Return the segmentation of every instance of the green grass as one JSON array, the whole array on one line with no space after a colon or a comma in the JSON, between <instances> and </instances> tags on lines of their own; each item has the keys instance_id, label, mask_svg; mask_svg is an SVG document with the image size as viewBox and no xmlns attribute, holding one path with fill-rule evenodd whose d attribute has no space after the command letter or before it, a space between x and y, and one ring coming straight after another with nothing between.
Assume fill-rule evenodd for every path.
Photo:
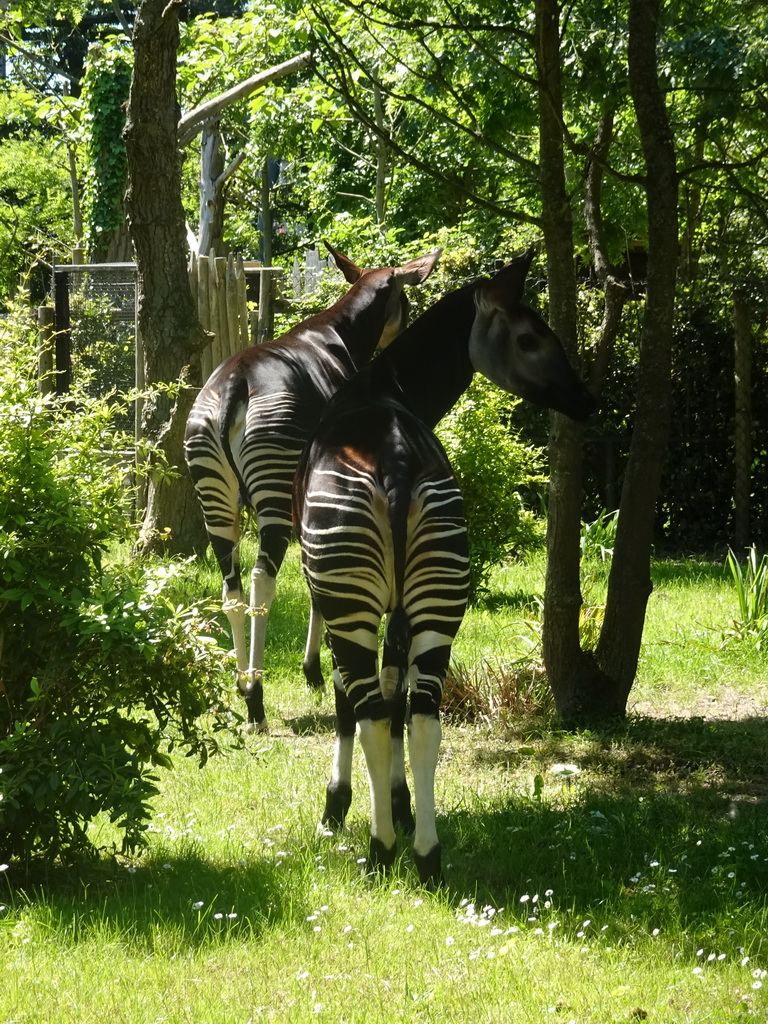
<instances>
[{"instance_id":1,"label":"green grass","mask_svg":"<svg viewBox=\"0 0 768 1024\"><path fill-rule=\"evenodd\" d=\"M332 699L307 693L300 673L307 598L294 549L284 572L270 625L267 706L273 730L199 769L183 758L163 777L146 853L132 860L110 855L78 869L50 866L33 878L20 878L13 864L0 875L0 1021L9 1022L297 1022L404 1022L629 1024L644 1019L660 1024L768 1020L768 850L764 801L768 792L765 656L753 646L721 642L738 610L733 582L723 565L692 561L656 564L640 670L627 722L611 729L564 733L533 706L523 714L446 725L437 782L438 826L444 847L446 886L435 894L419 888L406 838L394 873L383 880L366 877L359 862L367 848L368 792L361 754L356 755L353 806L345 832L330 837L317 831L332 750ZM457 660L471 666L486 659L512 666L535 650L535 596L542 591L543 559L498 572L490 605L470 611L454 649ZM187 594L219 592L220 583L210 566L190 566ZM584 597L597 606L604 597L605 568L590 564ZM107 849L114 838L108 823L99 823L93 834ZM551 769L559 763L578 766L570 777Z\"/></svg>"}]
</instances>

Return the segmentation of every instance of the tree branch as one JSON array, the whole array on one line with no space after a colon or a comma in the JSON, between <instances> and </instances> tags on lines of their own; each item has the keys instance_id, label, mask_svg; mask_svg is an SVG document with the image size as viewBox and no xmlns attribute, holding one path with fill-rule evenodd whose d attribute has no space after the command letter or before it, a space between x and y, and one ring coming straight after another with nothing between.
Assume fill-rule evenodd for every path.
<instances>
[{"instance_id":1,"label":"tree branch","mask_svg":"<svg viewBox=\"0 0 768 1024\"><path fill-rule=\"evenodd\" d=\"M211 119L216 119L226 107L264 87L273 81L304 68L311 62L311 55L310 51L305 52L268 70L260 72L184 115L179 121L178 130L178 142L180 147L186 147Z\"/></svg>"}]
</instances>

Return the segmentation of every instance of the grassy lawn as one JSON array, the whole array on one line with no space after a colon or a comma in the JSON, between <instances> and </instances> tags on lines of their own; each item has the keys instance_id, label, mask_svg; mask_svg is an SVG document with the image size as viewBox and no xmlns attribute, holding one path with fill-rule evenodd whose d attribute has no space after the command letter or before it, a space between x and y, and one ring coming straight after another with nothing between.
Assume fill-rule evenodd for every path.
<instances>
[{"instance_id":1,"label":"grassy lawn","mask_svg":"<svg viewBox=\"0 0 768 1024\"><path fill-rule=\"evenodd\" d=\"M768 729L766 656L752 646L721 643L737 610L733 582L720 564L691 561L656 564L640 669L627 722L610 729L567 734L554 728L541 688L522 659L537 654L536 597L543 588L543 558L498 572L489 603L469 613L455 647L456 676L476 698L474 719L446 723L437 783L438 825L444 848L446 886L435 894L419 888L405 836L394 873L381 880L362 873L368 833L368 792L362 757L358 751L352 810L344 833L328 836L317 831L332 750L332 699L307 693L301 674L306 595L294 549L282 577L269 628L267 709L273 729L201 768L183 759L161 777L148 850L134 859L105 854L98 864L21 879L12 866L0 874L0 1021L11 1022L304 1022L490 1022L581 1024L768 1021L768 853L766 815ZM598 562L588 567L583 594L598 620L606 573ZM188 593L218 593L221 584L209 565L190 567ZM106 852L113 838L108 822L93 829Z\"/></svg>"}]
</instances>

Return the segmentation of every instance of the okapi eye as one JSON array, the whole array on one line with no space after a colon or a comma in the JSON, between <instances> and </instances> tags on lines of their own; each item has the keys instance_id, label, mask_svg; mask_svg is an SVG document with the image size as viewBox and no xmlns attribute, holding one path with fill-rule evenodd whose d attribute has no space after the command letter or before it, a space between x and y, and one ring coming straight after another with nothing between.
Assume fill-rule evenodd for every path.
<instances>
[{"instance_id":1,"label":"okapi eye","mask_svg":"<svg viewBox=\"0 0 768 1024\"><path fill-rule=\"evenodd\" d=\"M532 334L528 333L524 333L519 335L517 340L520 348L525 352L530 352L536 350L539 344L538 339Z\"/></svg>"}]
</instances>

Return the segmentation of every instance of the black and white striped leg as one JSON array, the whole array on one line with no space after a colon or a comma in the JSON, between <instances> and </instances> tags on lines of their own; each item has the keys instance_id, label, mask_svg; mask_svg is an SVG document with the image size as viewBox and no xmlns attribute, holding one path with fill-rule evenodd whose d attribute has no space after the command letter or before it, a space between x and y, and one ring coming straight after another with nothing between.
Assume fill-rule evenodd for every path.
<instances>
[{"instance_id":1,"label":"black and white striped leg","mask_svg":"<svg viewBox=\"0 0 768 1024\"><path fill-rule=\"evenodd\" d=\"M389 718L379 720L361 719L358 724L360 740L365 757L369 780L371 803L371 833L369 863L374 870L386 869L393 864L396 852L396 840L392 818L391 775L392 745Z\"/></svg>"},{"instance_id":2,"label":"black and white striped leg","mask_svg":"<svg viewBox=\"0 0 768 1024\"><path fill-rule=\"evenodd\" d=\"M392 709L391 729L392 749L391 793L392 799L392 812L394 824L402 828L405 833L413 834L415 823L411 805L411 794L406 780L405 767L405 747L404 736L407 707L407 693L403 691L394 696L391 701Z\"/></svg>"},{"instance_id":3,"label":"black and white striped leg","mask_svg":"<svg viewBox=\"0 0 768 1024\"><path fill-rule=\"evenodd\" d=\"M327 786L325 808L321 821L329 829L340 829L344 824L351 802L351 780L353 751L356 726L356 721L353 708L341 683L337 672L334 672L334 688L336 708L336 730L333 761L331 778Z\"/></svg>"},{"instance_id":4,"label":"black and white striped leg","mask_svg":"<svg viewBox=\"0 0 768 1024\"><path fill-rule=\"evenodd\" d=\"M436 826L434 792L435 774L441 738L441 726L438 718L414 713L408 728L410 762L413 775L416 812L416 824L414 844L414 858L421 882L428 884L438 884L442 881L441 860L441 850L437 835Z\"/></svg>"},{"instance_id":5,"label":"black and white striped leg","mask_svg":"<svg viewBox=\"0 0 768 1024\"><path fill-rule=\"evenodd\" d=\"M320 690L324 688L325 684L321 668L320 653L322 639L323 625L322 615L313 600L310 606L310 614L307 637L303 662L303 670L308 685L311 689Z\"/></svg>"},{"instance_id":6,"label":"black and white striped leg","mask_svg":"<svg viewBox=\"0 0 768 1024\"><path fill-rule=\"evenodd\" d=\"M408 725L409 758L413 777L416 824L414 840L414 858L420 879L424 884L438 885L442 882L441 851L436 828L435 797L435 776L442 733L439 715L444 680L451 649L438 634L428 629L416 635L412 649L411 686L411 716Z\"/></svg>"}]
</instances>

